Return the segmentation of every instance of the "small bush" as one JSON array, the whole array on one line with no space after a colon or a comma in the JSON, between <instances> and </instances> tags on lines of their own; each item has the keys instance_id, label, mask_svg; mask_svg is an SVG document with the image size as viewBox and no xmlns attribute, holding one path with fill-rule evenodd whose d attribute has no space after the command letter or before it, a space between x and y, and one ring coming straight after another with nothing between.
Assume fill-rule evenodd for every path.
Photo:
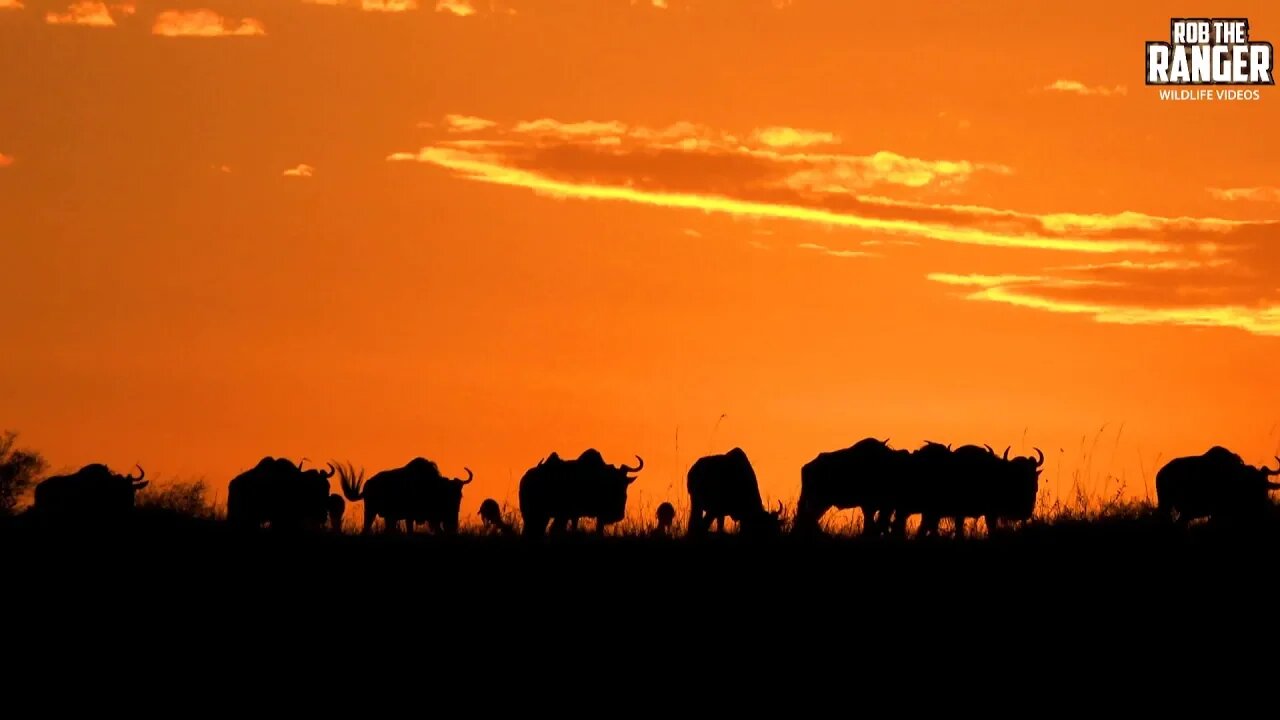
<instances>
[{"instance_id":1,"label":"small bush","mask_svg":"<svg viewBox=\"0 0 1280 720\"><path fill-rule=\"evenodd\" d=\"M17 433L10 431L0 434L0 515L13 515L19 504L47 467L47 463L39 453L24 449L15 449Z\"/></svg>"},{"instance_id":2,"label":"small bush","mask_svg":"<svg viewBox=\"0 0 1280 720\"><path fill-rule=\"evenodd\" d=\"M214 508L207 496L207 485L203 479L189 481L176 481L150 486L138 494L135 504L141 509L166 512L198 518L211 518L214 513Z\"/></svg>"}]
</instances>

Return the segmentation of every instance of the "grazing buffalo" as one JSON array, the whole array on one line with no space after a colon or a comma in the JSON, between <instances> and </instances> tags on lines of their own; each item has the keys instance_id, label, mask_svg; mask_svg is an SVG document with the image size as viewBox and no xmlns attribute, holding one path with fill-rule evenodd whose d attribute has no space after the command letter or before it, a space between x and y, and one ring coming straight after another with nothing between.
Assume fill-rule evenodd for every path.
<instances>
[{"instance_id":1,"label":"grazing buffalo","mask_svg":"<svg viewBox=\"0 0 1280 720\"><path fill-rule=\"evenodd\" d=\"M142 467L138 466L138 476L116 474L103 464L91 464L70 475L49 477L37 485L34 492L34 510L40 517L74 519L82 521L123 517L134 508L135 493L148 485Z\"/></svg>"},{"instance_id":2,"label":"grazing buffalo","mask_svg":"<svg viewBox=\"0 0 1280 720\"><path fill-rule=\"evenodd\" d=\"M1259 514L1269 505L1268 490L1280 488L1280 484L1268 480L1271 476L1280 475L1280 468L1255 467L1245 464L1240 456L1224 448L1216 446L1199 456L1182 457L1171 460L1158 471L1156 479L1157 502L1160 512L1172 515L1176 513L1179 523L1185 524L1194 519L1208 517L1217 520L1238 520Z\"/></svg>"},{"instance_id":3,"label":"grazing buffalo","mask_svg":"<svg viewBox=\"0 0 1280 720\"><path fill-rule=\"evenodd\" d=\"M782 508L780 502L778 511L770 512L763 507L756 475L748 458L743 449L735 448L725 454L703 457L696 461L688 472L687 486L691 504L688 534L695 535L706 533L714 519L722 533L726 515L738 522L742 533L756 535L773 534L778 531Z\"/></svg>"},{"instance_id":4,"label":"grazing buffalo","mask_svg":"<svg viewBox=\"0 0 1280 720\"><path fill-rule=\"evenodd\" d=\"M402 467L379 472L364 482L362 472L358 475L349 467L341 469L341 484L344 495L350 502L364 500L363 532L370 533L376 517L382 517L387 531L394 532L401 521L407 532L413 533L415 523L426 523L434 533L453 532L457 531L459 511L464 487L474 479L471 469L466 469L467 480L445 478L435 462L419 457Z\"/></svg>"},{"instance_id":5,"label":"grazing buffalo","mask_svg":"<svg viewBox=\"0 0 1280 720\"><path fill-rule=\"evenodd\" d=\"M554 453L524 474L519 485L519 500L525 536L542 537L550 521L553 532L563 532L571 522L576 527L578 520L585 517L595 519L597 533L603 533L605 526L622 520L625 514L627 487L636 479L632 474L640 471L644 465L643 459L637 456L638 465L634 468L626 465L607 465L598 451L589 448L574 460L564 460Z\"/></svg>"},{"instance_id":6,"label":"grazing buffalo","mask_svg":"<svg viewBox=\"0 0 1280 720\"><path fill-rule=\"evenodd\" d=\"M911 454L911 467L899 487L895 500L893 533L904 534L906 521L910 515L919 514L923 517L918 533L923 536L937 535L940 518L951 518L957 536L964 536L966 519L984 517L990 530L1004 523L1029 519L1033 513L1044 455L1036 448L1037 457L1008 457L1009 448L1000 457L988 446L965 445L955 449L931 441Z\"/></svg>"},{"instance_id":7,"label":"grazing buffalo","mask_svg":"<svg viewBox=\"0 0 1280 720\"><path fill-rule=\"evenodd\" d=\"M256 528L266 524L273 528L290 530L309 527L322 527L327 519L334 530L339 530L345 506L341 496L331 493L329 480L336 472L331 462L328 471L314 469L307 470L285 458L268 457L263 458L255 467L233 478L228 487L227 521L235 526Z\"/></svg>"},{"instance_id":8,"label":"grazing buffalo","mask_svg":"<svg viewBox=\"0 0 1280 720\"><path fill-rule=\"evenodd\" d=\"M822 453L803 467L801 473L801 492L793 527L798 532L818 532L820 519L827 510L833 507L840 509L860 508L864 519L864 533L881 532L885 529L894 505L895 484L907 470L911 455L909 451L891 449L887 441L868 437L845 449Z\"/></svg>"}]
</instances>

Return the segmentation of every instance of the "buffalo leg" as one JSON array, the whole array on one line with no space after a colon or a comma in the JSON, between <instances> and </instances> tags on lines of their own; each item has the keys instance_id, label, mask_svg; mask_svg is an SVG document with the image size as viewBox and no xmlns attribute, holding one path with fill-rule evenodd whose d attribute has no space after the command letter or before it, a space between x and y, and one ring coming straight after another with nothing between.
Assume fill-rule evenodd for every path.
<instances>
[{"instance_id":1,"label":"buffalo leg","mask_svg":"<svg viewBox=\"0 0 1280 720\"><path fill-rule=\"evenodd\" d=\"M966 519L965 516L953 516L954 534L957 539L963 539L965 536L965 523Z\"/></svg>"},{"instance_id":2,"label":"buffalo leg","mask_svg":"<svg viewBox=\"0 0 1280 720\"><path fill-rule=\"evenodd\" d=\"M376 514L369 506L368 501L366 501L364 510L363 531L362 529L363 534L370 534L373 528L374 522L376 519Z\"/></svg>"},{"instance_id":3,"label":"buffalo leg","mask_svg":"<svg viewBox=\"0 0 1280 720\"><path fill-rule=\"evenodd\" d=\"M874 533L878 534L880 521L883 516L882 510L878 513L876 509L864 505L861 509L863 519L863 527L861 535L865 536Z\"/></svg>"}]
</instances>

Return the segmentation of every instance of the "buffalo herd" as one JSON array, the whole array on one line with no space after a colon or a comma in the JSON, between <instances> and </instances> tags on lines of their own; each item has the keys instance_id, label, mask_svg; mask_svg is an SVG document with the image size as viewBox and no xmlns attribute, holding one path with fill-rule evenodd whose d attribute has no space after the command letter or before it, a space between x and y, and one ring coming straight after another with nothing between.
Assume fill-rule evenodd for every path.
<instances>
[{"instance_id":1,"label":"buffalo herd","mask_svg":"<svg viewBox=\"0 0 1280 720\"><path fill-rule=\"evenodd\" d=\"M866 438L844 449L821 453L800 469L800 496L789 525L792 535L820 534L823 516L831 509L860 509L863 534L904 537L910 517L919 517L916 534L925 537L940 534L940 521L947 518L956 537L965 535L967 521L983 518L989 532L1026 522L1034 516L1045 456L1038 448L1029 456L977 445L951 446L929 441L915 450L893 448L887 439ZM380 517L386 532L413 531L419 523L437 535L457 532L463 491L475 476L468 468L465 479L446 476L433 461L420 457L367 478L350 464L307 469L289 459L265 457L229 482L226 509L227 524L242 528L300 529L325 527L340 530L347 502L363 503L363 531L369 534ZM607 463L599 451L590 448L571 460L553 452L523 474L518 487L519 511L525 537L562 534L590 519L597 534L625 518L628 490L645 464L638 455L635 465ZM1215 446L1201 455L1172 459L1156 473L1157 512L1182 524L1201 518L1243 521L1260 516L1271 504L1269 492L1280 487L1273 479L1280 471L1246 464L1238 454ZM713 523L723 533L726 518L734 520L741 536L773 536L784 530L784 507L766 508L752 464L741 448L702 458L687 472L688 536L707 535ZM134 510L135 494L148 485L140 465L136 476L116 473L104 465L93 463L72 474L49 477L36 486L31 514L41 519L87 521L119 520ZM507 536L517 532L494 499L487 499L480 505L481 528ZM654 536L672 536L676 508L666 501L659 506ZM337 475L339 493L330 484Z\"/></svg>"}]
</instances>

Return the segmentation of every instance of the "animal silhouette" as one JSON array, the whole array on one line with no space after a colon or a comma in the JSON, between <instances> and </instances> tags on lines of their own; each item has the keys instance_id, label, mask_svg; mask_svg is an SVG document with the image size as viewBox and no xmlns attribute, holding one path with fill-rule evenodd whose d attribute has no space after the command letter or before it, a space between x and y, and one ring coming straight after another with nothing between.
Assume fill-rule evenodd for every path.
<instances>
[{"instance_id":1,"label":"animal silhouette","mask_svg":"<svg viewBox=\"0 0 1280 720\"><path fill-rule=\"evenodd\" d=\"M523 475L519 487L519 500L525 535L531 537L543 536L550 522L553 532L562 532L572 523L575 529L579 518L593 518L596 522L596 532L602 534L606 525L622 520L625 514L627 488L636 478L631 475L643 469L644 461L637 455L638 464L635 468L625 465L607 465L596 449L587 449L575 460L563 460L554 452Z\"/></svg>"},{"instance_id":2,"label":"animal silhouette","mask_svg":"<svg viewBox=\"0 0 1280 720\"><path fill-rule=\"evenodd\" d=\"M730 517L739 524L741 533L752 535L775 534L779 529L782 506L780 502L777 511L770 512L764 509L755 472L745 452L740 448L735 448L724 454L702 457L694 463L687 474L687 488L690 498L690 516L688 530L689 535L700 535L708 530L712 521L716 522L718 531L723 532L725 516Z\"/></svg>"},{"instance_id":3,"label":"animal silhouette","mask_svg":"<svg viewBox=\"0 0 1280 720\"><path fill-rule=\"evenodd\" d=\"M328 472L316 469L305 470L288 459L266 456L254 467L234 477L228 486L227 517L228 523L241 527L260 527L265 524L276 530L292 530L321 527L328 521L333 530L340 530L345 507L341 497L331 493L329 480L336 473L333 464L328 464Z\"/></svg>"},{"instance_id":4,"label":"animal silhouette","mask_svg":"<svg viewBox=\"0 0 1280 720\"><path fill-rule=\"evenodd\" d=\"M357 474L348 466L341 469L340 483L347 501L364 501L363 533L371 533L376 517L383 517L388 532L396 532L399 523L404 523L406 532L413 533L415 523L424 523L435 533L456 532L463 488L475 478L473 472L466 467L467 479L447 478L439 470L435 462L418 456L402 467L379 472L364 482L363 472Z\"/></svg>"},{"instance_id":5,"label":"animal silhouette","mask_svg":"<svg viewBox=\"0 0 1280 720\"><path fill-rule=\"evenodd\" d=\"M1280 474L1280 466L1275 470L1247 465L1240 456L1220 446L1215 446L1201 455L1176 458L1171 460L1158 471L1156 478L1157 505L1162 513L1177 517L1179 523L1184 525L1195 519L1209 517L1216 520L1237 521L1255 518L1269 505L1268 492L1280 486L1269 478ZM1280 463L1280 455L1275 459Z\"/></svg>"},{"instance_id":6,"label":"animal silhouette","mask_svg":"<svg viewBox=\"0 0 1280 720\"><path fill-rule=\"evenodd\" d=\"M985 518L989 529L995 529L1006 523L1028 520L1033 514L1044 454L1036 448L1037 457L1009 457L1009 447L998 457L990 446L965 445L955 449L930 441L912 454L888 501L893 507L892 533L903 535L908 517L917 513L923 516L918 534L925 536L938 535L939 519L945 517L951 518L957 538L964 536L966 519Z\"/></svg>"},{"instance_id":7,"label":"animal silhouette","mask_svg":"<svg viewBox=\"0 0 1280 720\"><path fill-rule=\"evenodd\" d=\"M656 508L656 517L657 523L651 534L655 537L671 537L674 531L673 525L676 515L675 507L669 502L663 502Z\"/></svg>"},{"instance_id":8,"label":"animal silhouette","mask_svg":"<svg viewBox=\"0 0 1280 720\"><path fill-rule=\"evenodd\" d=\"M139 472L136 477L112 472L105 464L90 464L70 475L49 477L37 485L34 492L34 511L37 516L48 519L72 519L83 521L119 519L133 509L136 492L148 486L142 466L137 466Z\"/></svg>"},{"instance_id":9,"label":"animal silhouette","mask_svg":"<svg viewBox=\"0 0 1280 720\"><path fill-rule=\"evenodd\" d=\"M481 504L478 514L481 518L485 528L504 536L513 535L515 531L514 527L503 518L500 507L497 501L491 498L487 498Z\"/></svg>"},{"instance_id":10,"label":"animal silhouette","mask_svg":"<svg viewBox=\"0 0 1280 720\"><path fill-rule=\"evenodd\" d=\"M909 471L910 452L891 448L887 439L866 438L845 449L822 453L801 468L801 492L792 529L800 533L820 533L820 520L827 510L859 508L863 515L863 534L883 533L888 527L894 504L894 484Z\"/></svg>"}]
</instances>

